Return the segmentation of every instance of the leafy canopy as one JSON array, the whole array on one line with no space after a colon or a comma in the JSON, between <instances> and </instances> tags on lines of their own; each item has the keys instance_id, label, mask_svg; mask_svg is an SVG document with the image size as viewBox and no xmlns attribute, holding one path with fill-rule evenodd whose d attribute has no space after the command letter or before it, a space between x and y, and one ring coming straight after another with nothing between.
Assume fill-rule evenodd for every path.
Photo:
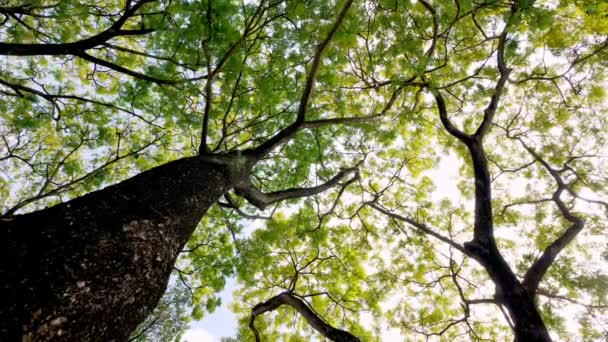
<instances>
[{"instance_id":1,"label":"leafy canopy","mask_svg":"<svg viewBox=\"0 0 608 342\"><path fill-rule=\"evenodd\" d=\"M471 135L487 117L486 109L501 95L484 139L493 195L495 238L504 257L521 279L545 250L569 228L572 215L584 219L584 228L558 255L540 282L536 301L550 332L558 339L605 339L608 329L606 214L607 182L605 77L608 46L608 4L596 1L468 1L368 1L355 1L323 55L306 113L306 121L346 118L318 128L312 125L258 163L253 171L256 185L266 191L321 184L346 167L359 166L358 177L304 201L287 201L260 212L233 193L208 212L177 263L170 300L160 306L177 305L173 315L184 322L184 306L196 320L222 303L216 296L230 276L239 280L232 307L240 318L239 338L253 338L249 324L252 307L284 291L294 292L328 322L369 341L380 337L390 327L412 341L431 336L444 340L509 339L509 319L494 301L494 285L480 265L453 246L473 237L475 172L466 146L444 128L439 115L439 94L454 127ZM254 148L294 121L316 50L335 22L343 1L230 1L53 1L10 1L0 6L0 92L0 189L4 216L31 211L85 194L171 160L197 154L203 138L205 152L220 153ZM316 333L292 308L285 306L256 320L257 330L268 340L304 341ZM161 320L164 327L148 332L164 338L186 327ZM15 49L15 45L29 44L32 54Z\"/></svg>"}]
</instances>

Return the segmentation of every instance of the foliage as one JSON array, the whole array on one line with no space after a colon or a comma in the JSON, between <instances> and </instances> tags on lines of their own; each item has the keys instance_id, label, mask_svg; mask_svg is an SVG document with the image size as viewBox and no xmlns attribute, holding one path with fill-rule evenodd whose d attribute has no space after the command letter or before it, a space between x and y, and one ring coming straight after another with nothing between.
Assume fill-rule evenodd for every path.
<instances>
[{"instance_id":1,"label":"foliage","mask_svg":"<svg viewBox=\"0 0 608 342\"><path fill-rule=\"evenodd\" d=\"M190 306L189 303L191 298L186 286L176 281L173 285L170 285L152 314L133 332L129 341L139 342L168 341L181 341L181 337L186 330L191 319L190 312L184 309Z\"/></svg>"},{"instance_id":2,"label":"foliage","mask_svg":"<svg viewBox=\"0 0 608 342\"><path fill-rule=\"evenodd\" d=\"M457 248L474 237L476 169L468 148L439 116L442 100L452 126L469 135L489 122L482 138L491 181L494 235L502 255L520 279L573 224L572 217L584 219L584 226L550 264L535 295L545 323L555 339L601 340L608 334L606 264L607 182L605 78L608 54L608 5L597 1L518 0L355 1L324 53L305 115L308 122L340 118L334 124L310 125L258 163L253 170L254 184L266 191L322 184L342 169L359 165L358 176L322 194L275 204L261 212L233 192L207 213L176 264L175 285L158 309L160 340L183 333L186 307L197 320L220 304L217 294L229 276L239 278L232 309L240 316L239 338L253 339L249 326L252 307L283 291L293 291L328 322L365 340L378 338L390 327L413 341L430 337L443 340L510 339L511 322L502 305L496 305L495 285L478 262ZM91 192L167 161L203 152L224 153L255 148L296 119L319 44L328 34L344 1L185 1L33 1L2 4L0 34L3 43L48 44L82 41L108 29L135 8L114 35L94 46L16 58L8 45L0 46L4 62L0 64L0 177L1 209L5 216L34 210ZM256 320L256 327L267 340L301 341L316 333L292 308L284 306Z\"/></svg>"}]
</instances>

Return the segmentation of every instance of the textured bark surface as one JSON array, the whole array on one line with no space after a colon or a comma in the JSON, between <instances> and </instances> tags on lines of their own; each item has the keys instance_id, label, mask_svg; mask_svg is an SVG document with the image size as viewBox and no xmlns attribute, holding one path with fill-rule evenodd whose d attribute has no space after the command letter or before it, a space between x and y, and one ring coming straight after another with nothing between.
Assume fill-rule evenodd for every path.
<instances>
[{"instance_id":1,"label":"textured bark surface","mask_svg":"<svg viewBox=\"0 0 608 342\"><path fill-rule=\"evenodd\" d=\"M518 279L506 262L493 242L489 247L477 245L473 243L466 243L465 248L468 254L482 264L490 276L496 287L495 299L497 304L505 306L513 323L514 327L515 342L550 342L551 340L548 331L536 306L534 299Z\"/></svg>"},{"instance_id":2,"label":"textured bark surface","mask_svg":"<svg viewBox=\"0 0 608 342\"><path fill-rule=\"evenodd\" d=\"M329 340L336 342L360 342L361 340L347 331L336 328L329 324L320 316L304 301L292 293L288 292L284 292L271 298L265 302L260 303L253 307L249 326L253 333L257 342L261 341L258 330L255 327L255 318L267 312L275 310L282 305L288 305L295 309L308 323L314 329Z\"/></svg>"},{"instance_id":3,"label":"textured bark surface","mask_svg":"<svg viewBox=\"0 0 608 342\"><path fill-rule=\"evenodd\" d=\"M176 257L209 207L231 187L222 167L192 157L171 162L140 174L120 183L53 207L25 215L19 215L0 221L0 249L4 255L0 260L1 297L0 304L0 333L3 341L123 341L154 308L164 291Z\"/></svg>"}]
</instances>

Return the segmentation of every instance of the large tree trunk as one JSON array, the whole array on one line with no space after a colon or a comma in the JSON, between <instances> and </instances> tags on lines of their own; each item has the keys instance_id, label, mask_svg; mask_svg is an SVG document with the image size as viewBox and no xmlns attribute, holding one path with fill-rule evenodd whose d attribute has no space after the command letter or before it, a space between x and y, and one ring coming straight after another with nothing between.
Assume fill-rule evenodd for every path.
<instances>
[{"instance_id":1,"label":"large tree trunk","mask_svg":"<svg viewBox=\"0 0 608 342\"><path fill-rule=\"evenodd\" d=\"M0 250L5 254L0 260L0 333L3 341L124 341L154 308L165 289L176 258L207 209L231 187L223 167L207 163L196 157L174 161L147 171L120 183L44 210L24 215L19 215L0 221Z\"/></svg>"},{"instance_id":2,"label":"large tree trunk","mask_svg":"<svg viewBox=\"0 0 608 342\"><path fill-rule=\"evenodd\" d=\"M487 247L471 243L466 243L465 248L472 256L482 264L492 279L496 287L495 297L498 304L506 306L513 324L515 338L513 342L550 342L551 339L545 324L534 302L534 298L528 292L508 265L496 247L495 243L491 242Z\"/></svg>"},{"instance_id":3,"label":"large tree trunk","mask_svg":"<svg viewBox=\"0 0 608 342\"><path fill-rule=\"evenodd\" d=\"M497 304L506 306L512 320L515 337L514 342L550 342L551 338L533 299L501 254L496 244L494 233L492 205L492 183L488 165L488 161L482 143L482 137L462 137L470 153L475 177L475 216L474 239L464 245L469 255L476 259L486 270L496 286L496 298Z\"/></svg>"}]
</instances>

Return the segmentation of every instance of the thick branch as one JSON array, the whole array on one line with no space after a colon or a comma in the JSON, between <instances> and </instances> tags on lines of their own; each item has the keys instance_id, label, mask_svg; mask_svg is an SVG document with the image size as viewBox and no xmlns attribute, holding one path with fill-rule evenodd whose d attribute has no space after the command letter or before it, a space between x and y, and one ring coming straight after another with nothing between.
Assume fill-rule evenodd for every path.
<instances>
[{"instance_id":1,"label":"thick branch","mask_svg":"<svg viewBox=\"0 0 608 342\"><path fill-rule=\"evenodd\" d=\"M491 181L488 168L488 164L482 142L482 136L473 136L467 145L471 156L475 179L475 203L474 236L473 240L464 244L464 248L483 266L496 286L496 291L495 295L497 302L505 305L509 311L514 323L515 340L519 342L528 341L552 341L545 325L534 303L533 298L517 278L513 271L499 251L495 241L493 227Z\"/></svg>"},{"instance_id":2,"label":"thick branch","mask_svg":"<svg viewBox=\"0 0 608 342\"><path fill-rule=\"evenodd\" d=\"M579 222L574 223L562 233L562 235L558 238L545 249L540 258L537 259L528 270L525 275L522 283L527 290L531 295L535 295L538 289L540 282L547 271L553 263L559 254L569 243L573 241L576 236L582 229L584 225L581 219Z\"/></svg>"},{"instance_id":3,"label":"thick branch","mask_svg":"<svg viewBox=\"0 0 608 342\"><path fill-rule=\"evenodd\" d=\"M502 32L498 38L497 55L497 64L500 76L494 88L494 93L491 97L490 102L484 111L484 114L482 122L474 134L470 136L456 128L451 122L448 117L444 99L436 88L432 90L435 97L440 114L440 118L442 123L448 132L466 144L471 138L483 138L490 128L492 123L493 118L497 110L499 101L511 71L506 65L504 57L504 53L508 30L511 23L511 19L518 9L514 6L511 10L512 15Z\"/></svg>"},{"instance_id":4,"label":"thick branch","mask_svg":"<svg viewBox=\"0 0 608 342\"><path fill-rule=\"evenodd\" d=\"M562 215L565 219L572 223L563 233L546 248L540 257L531 266L526 273L522 283L530 295L534 296L542 279L547 271L554 262L558 255L568 244L572 242L584 226L584 220L574 214L565 204L560 198L562 191L566 191L570 188L563 180L558 171L554 169L535 151L520 139L519 140L524 148L541 164L554 179L558 186L552 197L553 202L556 204Z\"/></svg>"},{"instance_id":5,"label":"thick branch","mask_svg":"<svg viewBox=\"0 0 608 342\"><path fill-rule=\"evenodd\" d=\"M494 93L491 98L490 102L484 111L484 116L482 122L474 134L474 136L482 138L489 130L491 126L493 118L497 110L499 101L504 89L504 86L507 81L511 71L506 65L504 59L504 52L508 27L508 23L499 37L497 51L497 63L500 75L500 77L494 88Z\"/></svg>"},{"instance_id":6,"label":"thick branch","mask_svg":"<svg viewBox=\"0 0 608 342\"><path fill-rule=\"evenodd\" d=\"M348 174L357 172L357 167L342 170L332 178L323 184L314 187L306 188L295 188L269 193L263 193L258 189L248 180L242 182L235 187L236 192L244 197L249 202L253 205L262 210L269 205L276 202L288 199L307 197L323 192L335 186ZM358 178L358 175L353 176Z\"/></svg>"},{"instance_id":7,"label":"thick branch","mask_svg":"<svg viewBox=\"0 0 608 342\"><path fill-rule=\"evenodd\" d=\"M495 245L493 234L492 209L491 204L491 179L489 174L487 158L483 149L482 140L484 136L488 131L491 126L493 118L496 112L500 98L509 75L510 69L506 66L504 58L504 52L508 29L511 21L510 19L499 37L497 51L497 63L500 74L500 77L496 85L488 107L484 111L484 116L482 122L476 131L472 136L465 133L454 126L448 117L445 101L438 89L431 89L436 100L441 122L447 131L462 142L468 147L472 160L475 177L475 215L474 242L483 244L486 248ZM512 7L512 14L516 12L518 8Z\"/></svg>"},{"instance_id":8,"label":"thick branch","mask_svg":"<svg viewBox=\"0 0 608 342\"><path fill-rule=\"evenodd\" d=\"M253 307L249 326L254 333L257 342L261 341L258 332L254 325L255 319L256 317L265 313L276 309L282 305L288 305L294 308L299 314L303 316L311 327L330 340L338 342L360 342L360 340L349 332L335 328L327 323L320 317L302 300L288 292L284 292L264 302Z\"/></svg>"},{"instance_id":9,"label":"thick branch","mask_svg":"<svg viewBox=\"0 0 608 342\"><path fill-rule=\"evenodd\" d=\"M463 246L457 243L449 238L442 235L436 232L427 226L418 222L407 217L396 214L391 212L375 203L368 203L368 205L376 210L389 217L396 220L404 222L414 227L422 232L435 238L451 246L466 255L470 254Z\"/></svg>"},{"instance_id":10,"label":"thick branch","mask_svg":"<svg viewBox=\"0 0 608 342\"><path fill-rule=\"evenodd\" d=\"M259 219L268 220L272 218L272 215L270 216L253 215L249 214L246 213L241 210L231 197L229 193L225 193L223 198L227 201L225 203L220 201L218 201L218 205L223 208L230 209L234 210L238 215L246 219L254 220L255 219Z\"/></svg>"},{"instance_id":11,"label":"thick branch","mask_svg":"<svg viewBox=\"0 0 608 342\"><path fill-rule=\"evenodd\" d=\"M448 117L448 115L445 101L443 97L438 89L431 89L436 101L441 121L444 127L448 132L450 134L466 144L468 144L472 138L468 135L454 126Z\"/></svg>"},{"instance_id":12,"label":"thick branch","mask_svg":"<svg viewBox=\"0 0 608 342\"><path fill-rule=\"evenodd\" d=\"M347 0L344 5L326 38L319 44L315 53L309 73L306 80L300 100L296 119L293 123L253 150L252 153L259 158L266 155L277 146L289 140L296 134L303 124L305 120L305 116L308 106L318 70L321 64L321 59L324 52L343 21L348 11L352 4L353 0Z\"/></svg>"},{"instance_id":13,"label":"thick branch","mask_svg":"<svg viewBox=\"0 0 608 342\"><path fill-rule=\"evenodd\" d=\"M52 56L72 55L121 73L140 79L159 84L179 84L189 80L183 80L177 81L157 78L129 69L125 67L94 56L85 51L101 46L111 47L114 46L106 43L114 37L125 36L142 35L156 31L154 29L146 28L131 30L122 29L122 27L129 18L135 15L135 12L145 4L157 0L140 0L132 6L129 6L130 0L127 4L125 11L121 17L106 30L94 36L74 42L66 43L36 43L32 44L10 43L0 43L0 55L21 56L39 56L43 55ZM206 78L206 75L191 80ZM117 48L125 52L126 49Z\"/></svg>"},{"instance_id":14,"label":"thick branch","mask_svg":"<svg viewBox=\"0 0 608 342\"><path fill-rule=\"evenodd\" d=\"M487 159L480 139L476 136L471 136L456 128L448 118L445 102L439 90L435 88L430 88L436 100L441 122L448 133L457 138L467 146L471 155L475 178L475 211L474 238L475 242L484 244L485 246L494 245L491 199L491 179L489 173Z\"/></svg>"},{"instance_id":15,"label":"thick branch","mask_svg":"<svg viewBox=\"0 0 608 342\"><path fill-rule=\"evenodd\" d=\"M115 37L127 35L141 35L152 32L154 29L128 30L122 30L121 28L129 18L133 16L138 9L146 3L156 1L154 0L140 0L130 7L127 6L123 15L106 30L96 35L79 41L67 43L45 44L0 43L0 55L25 56L54 55L75 55L81 52L98 46Z\"/></svg>"},{"instance_id":16,"label":"thick branch","mask_svg":"<svg viewBox=\"0 0 608 342\"><path fill-rule=\"evenodd\" d=\"M161 79L137 72L117 64L108 61L83 52L75 52L74 55L88 61L105 67L112 70L140 79L154 83L159 84L174 84L183 83L184 81L180 80L180 81Z\"/></svg>"},{"instance_id":17,"label":"thick branch","mask_svg":"<svg viewBox=\"0 0 608 342\"><path fill-rule=\"evenodd\" d=\"M494 238L492 208L491 180L488 167L488 163L481 139L485 133L483 126L475 135L470 136L454 127L448 118L443 99L437 89L431 89L435 96L439 110L442 123L448 132L464 143L468 148L471 158L475 181L475 203L474 236L473 240L463 245L468 255L478 261L484 268L496 286L496 300L507 307L514 322L513 328L517 341L547 341L551 340L545 325L534 304L533 299L519 281L506 261L499 251ZM489 126L499 98L494 94L483 121Z\"/></svg>"}]
</instances>

